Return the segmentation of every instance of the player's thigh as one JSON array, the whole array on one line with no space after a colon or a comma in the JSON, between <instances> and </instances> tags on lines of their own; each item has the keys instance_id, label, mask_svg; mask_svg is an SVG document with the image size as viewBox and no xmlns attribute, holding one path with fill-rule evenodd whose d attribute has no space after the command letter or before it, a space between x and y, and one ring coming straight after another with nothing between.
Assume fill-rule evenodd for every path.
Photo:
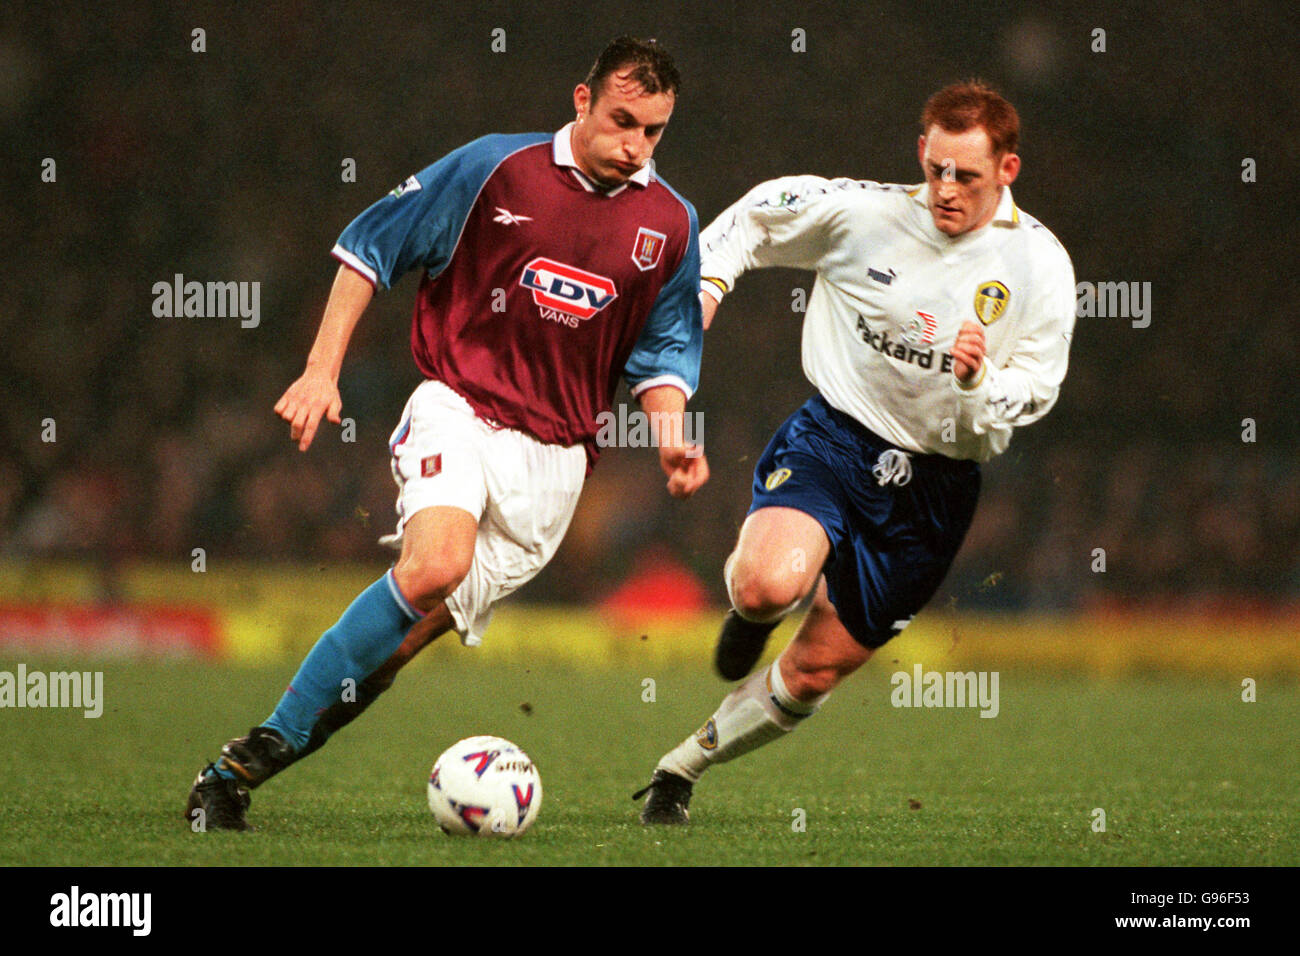
<instances>
[{"instance_id":1,"label":"player's thigh","mask_svg":"<svg viewBox=\"0 0 1300 956\"><path fill-rule=\"evenodd\" d=\"M844 678L862 666L874 652L853 638L840 620L828 597L826 585L823 580L818 582L816 594L808 612L791 642L779 658L782 676L791 693L798 699L809 699L830 691Z\"/></svg>"},{"instance_id":2,"label":"player's thigh","mask_svg":"<svg viewBox=\"0 0 1300 956\"><path fill-rule=\"evenodd\" d=\"M476 645L483 639L495 604L518 589L539 573L557 551L575 511L587 469L587 455L583 446L548 445L514 430L502 429L493 435L483 463L488 502L482 514L473 563L466 578L447 600L456 628L465 644Z\"/></svg>"},{"instance_id":3,"label":"player's thigh","mask_svg":"<svg viewBox=\"0 0 1300 956\"><path fill-rule=\"evenodd\" d=\"M820 522L806 512L793 508L773 506L759 508L751 513L743 524L731 564L733 587L741 590L754 586L785 590L791 595L789 600L801 599L813 588L829 555L830 542Z\"/></svg>"},{"instance_id":4,"label":"player's thigh","mask_svg":"<svg viewBox=\"0 0 1300 956\"><path fill-rule=\"evenodd\" d=\"M401 555L394 569L394 574L403 593L422 610L429 611L428 603L435 604L453 590L467 574L473 561L479 524L473 515L461 508L452 506L431 506L417 511L406 520L403 531Z\"/></svg>"}]
</instances>

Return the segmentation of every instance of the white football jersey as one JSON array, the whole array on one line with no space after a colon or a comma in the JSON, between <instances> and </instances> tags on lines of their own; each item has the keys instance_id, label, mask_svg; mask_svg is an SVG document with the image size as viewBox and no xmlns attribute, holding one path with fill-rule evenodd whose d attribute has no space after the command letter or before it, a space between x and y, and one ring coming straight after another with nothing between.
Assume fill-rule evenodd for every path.
<instances>
[{"instance_id":1,"label":"white football jersey","mask_svg":"<svg viewBox=\"0 0 1300 956\"><path fill-rule=\"evenodd\" d=\"M1066 370L1075 313L1075 277L1067 252L1047 228L1016 207L1006 186L991 223L954 239L937 230L926 205L927 187L799 175L763 182L726 210L701 233L703 291L720 301L744 271L774 265L816 270L803 327L802 358L804 374L828 402L894 445L909 451L985 461L1007 449L1013 428L1041 419L1054 405ZM964 387L952 372L950 351L965 320L983 324L988 352L978 380Z\"/></svg>"}]
</instances>

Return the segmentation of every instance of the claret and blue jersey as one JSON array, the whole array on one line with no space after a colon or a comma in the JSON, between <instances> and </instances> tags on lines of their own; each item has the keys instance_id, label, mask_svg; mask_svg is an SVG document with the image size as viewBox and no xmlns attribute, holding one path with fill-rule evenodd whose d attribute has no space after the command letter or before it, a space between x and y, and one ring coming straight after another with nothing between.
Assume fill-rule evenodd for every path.
<instances>
[{"instance_id":1,"label":"claret and blue jersey","mask_svg":"<svg viewBox=\"0 0 1300 956\"><path fill-rule=\"evenodd\" d=\"M424 377L442 381L465 397L480 417L558 445L586 444L594 461L598 414L610 408L621 375L636 395L653 385L675 385L689 397L697 386L702 346L698 225L694 208L645 166L626 184L606 191L576 168L566 127L555 134L489 135L466 145L412 177L349 224L332 252L382 290L410 269L423 269L412 325L412 352Z\"/></svg>"}]
</instances>

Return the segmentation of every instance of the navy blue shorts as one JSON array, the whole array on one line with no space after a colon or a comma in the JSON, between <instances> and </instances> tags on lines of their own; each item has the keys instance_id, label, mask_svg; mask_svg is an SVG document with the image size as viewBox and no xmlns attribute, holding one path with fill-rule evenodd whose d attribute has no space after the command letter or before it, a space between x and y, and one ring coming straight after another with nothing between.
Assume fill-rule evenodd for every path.
<instances>
[{"instance_id":1,"label":"navy blue shorts","mask_svg":"<svg viewBox=\"0 0 1300 956\"><path fill-rule=\"evenodd\" d=\"M980 485L980 470L978 462L911 453L901 462L901 451L816 395L785 422L769 442L755 468L751 513L763 507L789 507L809 514L819 522L830 540L830 553L824 569L829 597L848 633L867 648L877 648L895 636L932 597L948 571L973 518Z\"/></svg>"}]
</instances>

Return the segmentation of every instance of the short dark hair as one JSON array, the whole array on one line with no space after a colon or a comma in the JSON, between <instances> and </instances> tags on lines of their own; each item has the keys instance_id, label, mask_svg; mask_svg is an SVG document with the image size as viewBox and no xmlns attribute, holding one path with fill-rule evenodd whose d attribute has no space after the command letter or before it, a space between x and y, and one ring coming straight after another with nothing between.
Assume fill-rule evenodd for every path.
<instances>
[{"instance_id":1,"label":"short dark hair","mask_svg":"<svg viewBox=\"0 0 1300 956\"><path fill-rule=\"evenodd\" d=\"M924 107L921 119L923 135L935 124L950 133L961 133L975 127L983 127L991 139L994 155L1016 152L1019 144L1020 122L1015 108L989 85L977 79L950 85L931 96Z\"/></svg>"},{"instance_id":2,"label":"short dark hair","mask_svg":"<svg viewBox=\"0 0 1300 956\"><path fill-rule=\"evenodd\" d=\"M675 96L680 86L680 77L671 56L653 38L644 40L626 35L619 35L604 48L591 68L583 83L591 90L591 101L595 102L607 76L629 65L633 66L630 79L638 83L647 94L670 93Z\"/></svg>"}]
</instances>

